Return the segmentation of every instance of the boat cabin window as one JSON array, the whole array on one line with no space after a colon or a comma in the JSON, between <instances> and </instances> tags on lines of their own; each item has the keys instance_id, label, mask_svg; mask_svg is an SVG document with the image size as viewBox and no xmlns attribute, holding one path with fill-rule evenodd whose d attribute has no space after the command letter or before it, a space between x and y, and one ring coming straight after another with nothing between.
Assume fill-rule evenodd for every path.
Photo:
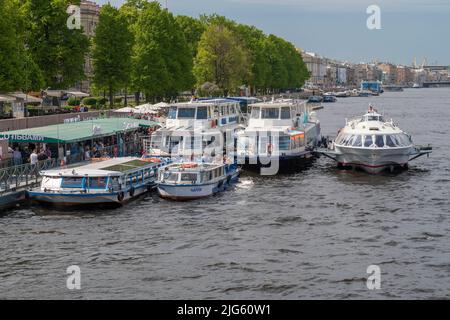
<instances>
[{"instance_id":1,"label":"boat cabin window","mask_svg":"<svg viewBox=\"0 0 450 320\"><path fill-rule=\"evenodd\" d=\"M376 146L381 148L384 147L384 140L382 135L376 135L375 138L375 142Z\"/></svg>"},{"instance_id":2,"label":"boat cabin window","mask_svg":"<svg viewBox=\"0 0 450 320\"><path fill-rule=\"evenodd\" d=\"M176 119L177 113L177 107L172 106L172 107L169 108L168 117L170 119Z\"/></svg>"},{"instance_id":3,"label":"boat cabin window","mask_svg":"<svg viewBox=\"0 0 450 320\"><path fill-rule=\"evenodd\" d=\"M279 112L280 112L279 108L262 108L261 117L263 119L279 119Z\"/></svg>"},{"instance_id":4,"label":"boat cabin window","mask_svg":"<svg viewBox=\"0 0 450 320\"><path fill-rule=\"evenodd\" d=\"M210 180L211 176L210 175L210 171L205 171L201 173L201 182L205 182Z\"/></svg>"},{"instance_id":5,"label":"boat cabin window","mask_svg":"<svg viewBox=\"0 0 450 320\"><path fill-rule=\"evenodd\" d=\"M194 119L195 115L195 108L178 108L178 118L181 119Z\"/></svg>"},{"instance_id":6,"label":"boat cabin window","mask_svg":"<svg viewBox=\"0 0 450 320\"><path fill-rule=\"evenodd\" d=\"M343 145L348 145L351 140L352 136L353 135L344 135L341 143Z\"/></svg>"},{"instance_id":7,"label":"boat cabin window","mask_svg":"<svg viewBox=\"0 0 450 320\"><path fill-rule=\"evenodd\" d=\"M117 190L120 189L120 182L119 177L111 177L110 180L110 185L113 190Z\"/></svg>"},{"instance_id":8,"label":"boat cabin window","mask_svg":"<svg viewBox=\"0 0 450 320\"><path fill-rule=\"evenodd\" d=\"M279 150L290 150L290 137L288 136L280 136L279 139Z\"/></svg>"},{"instance_id":9,"label":"boat cabin window","mask_svg":"<svg viewBox=\"0 0 450 320\"><path fill-rule=\"evenodd\" d=\"M391 135L386 135L385 137L386 141L385 145L388 147L396 147L396 145Z\"/></svg>"},{"instance_id":10,"label":"boat cabin window","mask_svg":"<svg viewBox=\"0 0 450 320\"><path fill-rule=\"evenodd\" d=\"M365 122L366 121L379 121L383 122L384 121L382 116L378 115L370 115L366 116Z\"/></svg>"},{"instance_id":11,"label":"boat cabin window","mask_svg":"<svg viewBox=\"0 0 450 320\"><path fill-rule=\"evenodd\" d=\"M281 119L290 119L290 107L282 107L281 110Z\"/></svg>"},{"instance_id":12,"label":"boat cabin window","mask_svg":"<svg viewBox=\"0 0 450 320\"><path fill-rule=\"evenodd\" d=\"M178 181L178 173L170 172L164 172L163 179L164 182L170 182L174 183Z\"/></svg>"},{"instance_id":13,"label":"boat cabin window","mask_svg":"<svg viewBox=\"0 0 450 320\"><path fill-rule=\"evenodd\" d=\"M366 135L364 141L364 147L368 147L372 146L373 142L372 137L371 135Z\"/></svg>"},{"instance_id":14,"label":"boat cabin window","mask_svg":"<svg viewBox=\"0 0 450 320\"><path fill-rule=\"evenodd\" d=\"M198 107L197 110L197 114L196 119L203 120L203 119L207 119L208 117L208 107Z\"/></svg>"},{"instance_id":15,"label":"boat cabin window","mask_svg":"<svg viewBox=\"0 0 450 320\"><path fill-rule=\"evenodd\" d=\"M61 184L62 179L61 177L57 177L47 176L43 178L42 183L42 187L51 189L55 188L59 188Z\"/></svg>"},{"instance_id":16,"label":"boat cabin window","mask_svg":"<svg viewBox=\"0 0 450 320\"><path fill-rule=\"evenodd\" d=\"M90 177L88 181L88 185L90 189L106 189L108 180L107 181L107 177Z\"/></svg>"},{"instance_id":17,"label":"boat cabin window","mask_svg":"<svg viewBox=\"0 0 450 320\"><path fill-rule=\"evenodd\" d=\"M181 182L184 183L188 183L193 184L197 183L197 173L181 173Z\"/></svg>"},{"instance_id":18,"label":"boat cabin window","mask_svg":"<svg viewBox=\"0 0 450 320\"><path fill-rule=\"evenodd\" d=\"M83 177L64 177L62 181L61 186L63 188L83 188Z\"/></svg>"},{"instance_id":19,"label":"boat cabin window","mask_svg":"<svg viewBox=\"0 0 450 320\"><path fill-rule=\"evenodd\" d=\"M360 135L356 135L354 141L353 140L352 146L359 147L363 146L362 145L362 136Z\"/></svg>"},{"instance_id":20,"label":"boat cabin window","mask_svg":"<svg viewBox=\"0 0 450 320\"><path fill-rule=\"evenodd\" d=\"M258 107L252 107L251 112L251 119L259 119L260 117L260 108Z\"/></svg>"}]
</instances>

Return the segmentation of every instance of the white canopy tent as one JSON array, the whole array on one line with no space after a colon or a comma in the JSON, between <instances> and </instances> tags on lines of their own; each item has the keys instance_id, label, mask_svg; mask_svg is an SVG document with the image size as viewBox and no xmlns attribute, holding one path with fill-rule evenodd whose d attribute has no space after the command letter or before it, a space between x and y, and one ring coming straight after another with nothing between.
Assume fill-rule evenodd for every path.
<instances>
[{"instance_id":1,"label":"white canopy tent","mask_svg":"<svg viewBox=\"0 0 450 320\"><path fill-rule=\"evenodd\" d=\"M164 102L160 102L154 105L154 107L157 107L159 109L167 107L169 107L169 104L168 104Z\"/></svg>"},{"instance_id":2,"label":"white canopy tent","mask_svg":"<svg viewBox=\"0 0 450 320\"><path fill-rule=\"evenodd\" d=\"M115 112L122 113L139 113L139 110L136 109L131 107L126 107L122 108L119 109L113 111Z\"/></svg>"}]
</instances>

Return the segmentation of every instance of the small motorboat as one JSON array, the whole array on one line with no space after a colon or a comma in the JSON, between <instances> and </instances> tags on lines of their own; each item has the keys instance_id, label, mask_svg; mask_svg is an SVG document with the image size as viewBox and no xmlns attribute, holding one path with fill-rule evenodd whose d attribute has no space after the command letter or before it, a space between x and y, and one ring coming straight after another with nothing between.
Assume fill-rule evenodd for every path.
<instances>
[{"instance_id":1,"label":"small motorboat","mask_svg":"<svg viewBox=\"0 0 450 320\"><path fill-rule=\"evenodd\" d=\"M373 92L368 90L361 90L359 93L359 97L371 97L373 94Z\"/></svg>"},{"instance_id":2,"label":"small motorboat","mask_svg":"<svg viewBox=\"0 0 450 320\"><path fill-rule=\"evenodd\" d=\"M235 163L231 164L203 163L189 162L187 163L174 163L164 167L159 170L158 183L157 189L160 197L172 200L181 201L187 201L207 197L225 190L233 183L237 181L240 173L239 167Z\"/></svg>"},{"instance_id":3,"label":"small motorboat","mask_svg":"<svg viewBox=\"0 0 450 320\"><path fill-rule=\"evenodd\" d=\"M308 103L321 103L323 100L324 99L320 96L310 96L308 99Z\"/></svg>"},{"instance_id":4,"label":"small motorboat","mask_svg":"<svg viewBox=\"0 0 450 320\"><path fill-rule=\"evenodd\" d=\"M323 98L323 102L326 103L336 102L337 100L337 98L333 95L324 95Z\"/></svg>"},{"instance_id":5,"label":"small motorboat","mask_svg":"<svg viewBox=\"0 0 450 320\"><path fill-rule=\"evenodd\" d=\"M337 92L336 95L336 97L341 98L345 98L350 96L350 93L347 91L340 91L342 92Z\"/></svg>"},{"instance_id":6,"label":"small motorboat","mask_svg":"<svg viewBox=\"0 0 450 320\"><path fill-rule=\"evenodd\" d=\"M397 168L408 168L408 162L423 155L429 155L432 151L432 146L420 147L414 145L410 136L399 128L392 120L388 122L384 120L382 115L377 112L371 105L367 113L360 117L347 121L345 127L339 130L339 134L328 149L318 152L336 161L339 167L345 167L360 168L370 173L378 173L386 169L393 171Z\"/></svg>"}]
</instances>

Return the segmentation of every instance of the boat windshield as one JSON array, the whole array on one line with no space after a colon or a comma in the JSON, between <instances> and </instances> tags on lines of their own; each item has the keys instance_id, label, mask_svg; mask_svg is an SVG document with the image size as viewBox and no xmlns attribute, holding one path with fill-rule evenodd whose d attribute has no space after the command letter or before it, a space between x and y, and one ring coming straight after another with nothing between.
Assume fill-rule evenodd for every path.
<instances>
[{"instance_id":1,"label":"boat windshield","mask_svg":"<svg viewBox=\"0 0 450 320\"><path fill-rule=\"evenodd\" d=\"M197 114L196 119L203 120L209 118L207 117L208 115L207 109L209 108L205 107L198 107L197 110Z\"/></svg>"},{"instance_id":2,"label":"boat windshield","mask_svg":"<svg viewBox=\"0 0 450 320\"><path fill-rule=\"evenodd\" d=\"M193 119L195 116L195 108L178 108L178 118L181 119L181 118L188 119Z\"/></svg>"},{"instance_id":3,"label":"boat windshield","mask_svg":"<svg viewBox=\"0 0 450 320\"><path fill-rule=\"evenodd\" d=\"M280 112L279 108L262 108L261 117L263 119L277 119L279 118L279 114Z\"/></svg>"},{"instance_id":4,"label":"boat windshield","mask_svg":"<svg viewBox=\"0 0 450 320\"><path fill-rule=\"evenodd\" d=\"M382 116L378 115L370 115L363 117L363 121L378 121L382 122L384 121Z\"/></svg>"}]
</instances>

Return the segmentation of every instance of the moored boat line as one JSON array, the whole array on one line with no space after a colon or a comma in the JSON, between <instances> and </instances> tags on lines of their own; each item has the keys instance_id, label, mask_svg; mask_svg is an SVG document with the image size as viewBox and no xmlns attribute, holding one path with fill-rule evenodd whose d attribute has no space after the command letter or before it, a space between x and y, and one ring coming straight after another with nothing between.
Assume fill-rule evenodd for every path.
<instances>
[{"instance_id":1,"label":"moored boat line","mask_svg":"<svg viewBox=\"0 0 450 320\"><path fill-rule=\"evenodd\" d=\"M326 150L319 146L324 143L320 129L320 122L314 111L317 107L314 103L292 99L277 99L249 104L247 118L242 114L237 102L226 99L211 99L207 100L172 104L165 125L151 135L144 146L146 151L143 157L105 159L76 167L47 170L40 173L43 179L40 187L27 191L28 198L37 202L56 205L89 205L108 204L121 205L152 189L156 189L162 198L177 200L189 200L209 196L227 189L231 182L236 182L241 168L245 170L258 170L264 175L301 170L308 166L316 155L324 155L336 161L339 167L359 168L371 173L408 167L409 161L432 152L431 146L423 147L414 145L410 136L391 121L386 121L372 106L364 116L349 120ZM335 101L335 95L330 92L317 99ZM222 164L223 151L232 160L233 164ZM356 92L371 96L374 92L365 90Z\"/></svg>"}]
</instances>

